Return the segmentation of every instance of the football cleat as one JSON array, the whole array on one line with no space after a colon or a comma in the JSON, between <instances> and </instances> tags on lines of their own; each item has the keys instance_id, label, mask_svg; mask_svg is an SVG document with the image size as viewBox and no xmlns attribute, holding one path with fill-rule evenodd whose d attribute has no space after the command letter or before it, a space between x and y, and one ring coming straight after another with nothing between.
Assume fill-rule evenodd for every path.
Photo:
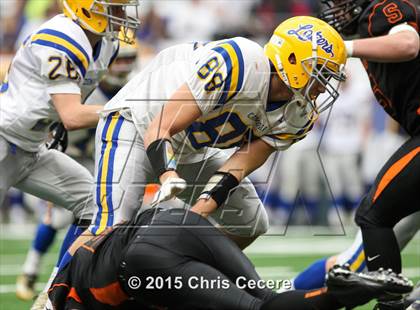
<instances>
[{"instance_id":1,"label":"football cleat","mask_svg":"<svg viewBox=\"0 0 420 310\"><path fill-rule=\"evenodd\" d=\"M32 275L22 274L17 278L16 285L16 296L20 299L26 301L33 300L36 294L34 287L37 279L37 275Z\"/></svg>"},{"instance_id":2,"label":"football cleat","mask_svg":"<svg viewBox=\"0 0 420 310\"><path fill-rule=\"evenodd\" d=\"M374 310L405 310L406 308L403 298L400 296L396 297L390 298L380 298L374 308Z\"/></svg>"},{"instance_id":3,"label":"football cleat","mask_svg":"<svg viewBox=\"0 0 420 310\"><path fill-rule=\"evenodd\" d=\"M413 283L403 276L393 273L392 270L388 270L380 269L376 271L365 273L356 273L349 270L349 265L341 266L336 265L328 273L326 282L329 290L343 305L349 308L364 304L373 299L388 296L392 296L396 297L409 292L413 289Z\"/></svg>"}]
</instances>

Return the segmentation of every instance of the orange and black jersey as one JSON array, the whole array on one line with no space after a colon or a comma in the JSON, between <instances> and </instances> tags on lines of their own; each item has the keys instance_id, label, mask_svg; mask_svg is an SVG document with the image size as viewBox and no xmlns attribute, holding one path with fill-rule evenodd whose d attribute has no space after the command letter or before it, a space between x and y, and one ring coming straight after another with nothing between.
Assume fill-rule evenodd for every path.
<instances>
[{"instance_id":1,"label":"orange and black jersey","mask_svg":"<svg viewBox=\"0 0 420 310\"><path fill-rule=\"evenodd\" d=\"M150 224L155 211L146 211L128 223L107 228L104 232L85 244L79 248L69 264L62 269L57 275L52 284L48 292L49 298L52 304L52 310L70 309L77 310L125 310L138 309L139 305L139 301L133 302L122 288L118 277L121 259L126 248L135 237L140 226ZM149 309L148 305L141 305L143 309Z\"/></svg>"},{"instance_id":2,"label":"orange and black jersey","mask_svg":"<svg viewBox=\"0 0 420 310\"><path fill-rule=\"evenodd\" d=\"M410 136L420 135L420 53L417 58L411 61L396 63L380 63L369 61L363 61L365 67L368 73L372 88L378 101L389 115L397 121L407 132ZM405 23L410 25L419 31L419 16L413 3L408 0L374 0L366 9L363 13L359 21L359 29L358 31L362 38L376 37L386 35L394 26Z\"/></svg>"}]
</instances>

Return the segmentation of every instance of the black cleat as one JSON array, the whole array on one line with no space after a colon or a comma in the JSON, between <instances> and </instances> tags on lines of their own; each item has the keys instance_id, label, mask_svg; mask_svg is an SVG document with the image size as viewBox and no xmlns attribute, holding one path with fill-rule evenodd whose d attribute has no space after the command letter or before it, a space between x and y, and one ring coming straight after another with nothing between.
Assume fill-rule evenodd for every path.
<instances>
[{"instance_id":1,"label":"black cleat","mask_svg":"<svg viewBox=\"0 0 420 310\"><path fill-rule=\"evenodd\" d=\"M406 306L402 297L403 296L396 296L398 297L393 296L392 298L383 298L379 299L377 304L375 305L374 310L405 310Z\"/></svg>"},{"instance_id":2,"label":"black cleat","mask_svg":"<svg viewBox=\"0 0 420 310\"><path fill-rule=\"evenodd\" d=\"M420 310L420 282L418 282L416 286L408 296L407 294L404 298L400 295L397 296L393 295L389 295L379 298L377 304L374 309L381 310L400 310L413 309ZM416 305L416 300L419 301Z\"/></svg>"},{"instance_id":3,"label":"black cleat","mask_svg":"<svg viewBox=\"0 0 420 310\"><path fill-rule=\"evenodd\" d=\"M398 296L410 292L413 286L412 282L401 275L397 275L391 271L381 269L373 272L363 273L357 273L350 271L348 265L344 266L334 266L328 273L326 282L330 293L335 296L342 305L348 308L352 308L366 303L373 299L385 296Z\"/></svg>"}]
</instances>

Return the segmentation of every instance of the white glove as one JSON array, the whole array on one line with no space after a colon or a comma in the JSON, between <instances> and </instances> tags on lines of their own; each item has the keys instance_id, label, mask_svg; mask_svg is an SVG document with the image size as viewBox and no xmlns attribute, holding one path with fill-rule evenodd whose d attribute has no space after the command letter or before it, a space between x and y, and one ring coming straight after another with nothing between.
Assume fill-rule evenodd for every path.
<instances>
[{"instance_id":1,"label":"white glove","mask_svg":"<svg viewBox=\"0 0 420 310\"><path fill-rule=\"evenodd\" d=\"M166 201L174 197L181 192L186 189L187 185L186 181L184 179L180 178L173 177L169 177L161 186L159 190L155 195L151 205L153 207L160 203L164 201Z\"/></svg>"}]
</instances>

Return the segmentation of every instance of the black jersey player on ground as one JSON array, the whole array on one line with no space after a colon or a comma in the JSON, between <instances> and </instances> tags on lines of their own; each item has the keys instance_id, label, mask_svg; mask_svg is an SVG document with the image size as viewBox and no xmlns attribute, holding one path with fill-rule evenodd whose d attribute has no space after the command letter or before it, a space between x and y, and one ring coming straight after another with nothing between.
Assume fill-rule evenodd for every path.
<instances>
[{"instance_id":1,"label":"black jersey player on ground","mask_svg":"<svg viewBox=\"0 0 420 310\"><path fill-rule=\"evenodd\" d=\"M50 302L47 309L97 310L102 309L195 309L233 310L250 309L276 310L295 309L303 310L310 309L337 309L344 306L351 307L364 303L387 292L400 293L411 289L410 284L407 280L396 275L385 272L377 272L366 275L356 274L340 267L332 270L329 275L328 288L311 291L294 291L278 294L267 288L252 287L252 283L260 283L260 279L253 266L237 245L212 225L203 217L194 212L181 209L164 210L151 208L131 221L111 228L78 249L71 262L59 272L49 291Z\"/></svg>"},{"instance_id":2,"label":"black jersey player on ground","mask_svg":"<svg viewBox=\"0 0 420 310\"><path fill-rule=\"evenodd\" d=\"M392 228L404 217L420 209L420 62L419 17L414 2L409 0L321 0L327 7L322 13L322 18L345 35L359 35L358 39L345 42L349 56L361 58L368 74L373 91L378 101L389 115L397 121L411 138L394 153L379 173L373 186L361 203L356 215L356 223L361 227L368 270L376 270L381 267L390 268L396 272L401 272L401 260L399 248Z\"/></svg>"}]
</instances>

